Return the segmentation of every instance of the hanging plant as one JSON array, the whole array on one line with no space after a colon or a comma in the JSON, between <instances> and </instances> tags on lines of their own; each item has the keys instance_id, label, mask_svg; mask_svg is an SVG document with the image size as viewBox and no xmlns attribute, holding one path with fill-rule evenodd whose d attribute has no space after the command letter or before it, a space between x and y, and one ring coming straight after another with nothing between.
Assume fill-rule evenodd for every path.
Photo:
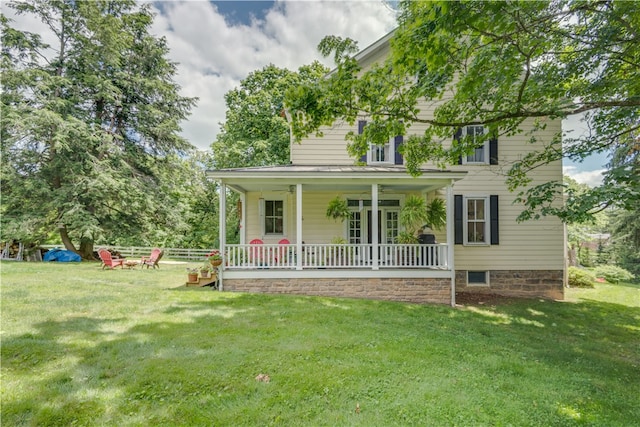
<instances>
[{"instance_id":1,"label":"hanging plant","mask_svg":"<svg viewBox=\"0 0 640 427\"><path fill-rule=\"evenodd\" d=\"M343 221L349 218L350 212L347 201L339 196L337 196L330 200L326 212L326 217L331 218L337 221L338 220Z\"/></svg>"}]
</instances>

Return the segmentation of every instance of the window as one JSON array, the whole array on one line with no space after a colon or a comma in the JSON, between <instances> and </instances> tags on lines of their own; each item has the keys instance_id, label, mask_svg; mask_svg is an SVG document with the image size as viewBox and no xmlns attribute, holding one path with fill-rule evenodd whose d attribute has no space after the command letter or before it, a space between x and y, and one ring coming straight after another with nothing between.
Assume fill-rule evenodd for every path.
<instances>
[{"instance_id":1,"label":"window","mask_svg":"<svg viewBox=\"0 0 640 427\"><path fill-rule=\"evenodd\" d=\"M399 149L403 143L403 135L398 135L389 139L384 145L370 144L368 152L360 158L361 163L372 164L380 163L387 164L392 164L401 165L405 163ZM368 123L364 120L360 120L358 123L358 134L361 135L365 132L365 128Z\"/></svg>"},{"instance_id":2,"label":"window","mask_svg":"<svg viewBox=\"0 0 640 427\"><path fill-rule=\"evenodd\" d=\"M393 138L391 141L382 146L374 144L370 144L369 157L369 163L393 163L394 159L391 158L390 153L391 146L393 146Z\"/></svg>"},{"instance_id":3,"label":"window","mask_svg":"<svg viewBox=\"0 0 640 427\"><path fill-rule=\"evenodd\" d=\"M264 200L264 234L283 234L284 214L284 204L282 200Z\"/></svg>"},{"instance_id":4,"label":"window","mask_svg":"<svg viewBox=\"0 0 640 427\"><path fill-rule=\"evenodd\" d=\"M488 237L488 210L489 204L487 198L466 198L464 218L466 218L465 225L465 244L489 244Z\"/></svg>"},{"instance_id":5,"label":"window","mask_svg":"<svg viewBox=\"0 0 640 427\"><path fill-rule=\"evenodd\" d=\"M353 199L347 199L348 206L353 208L357 208L364 207L371 207L372 203L371 199L363 199L365 200L357 199L359 200ZM378 199L378 207L399 207L401 202L397 199Z\"/></svg>"},{"instance_id":6,"label":"window","mask_svg":"<svg viewBox=\"0 0 640 427\"><path fill-rule=\"evenodd\" d=\"M492 195L485 197L476 197L472 196L466 197L462 195L454 195L454 244L485 245L499 245L500 236L499 235L499 195Z\"/></svg>"},{"instance_id":7,"label":"window","mask_svg":"<svg viewBox=\"0 0 640 427\"><path fill-rule=\"evenodd\" d=\"M386 243L391 244L396 243L396 239L399 233L399 211L394 210L392 211L385 211L385 217Z\"/></svg>"},{"instance_id":8,"label":"window","mask_svg":"<svg viewBox=\"0 0 640 427\"><path fill-rule=\"evenodd\" d=\"M467 284L470 285L487 285L489 284L487 278L487 272L485 271L468 271L467 274Z\"/></svg>"},{"instance_id":9,"label":"window","mask_svg":"<svg viewBox=\"0 0 640 427\"><path fill-rule=\"evenodd\" d=\"M349 221L349 243L354 244L358 244L362 243L362 217L361 212L357 211L358 212L352 212Z\"/></svg>"},{"instance_id":10,"label":"window","mask_svg":"<svg viewBox=\"0 0 640 427\"><path fill-rule=\"evenodd\" d=\"M489 145L486 141L481 147L476 147L473 153L463 158L463 164L489 164ZM463 129L463 136L466 136L470 139L475 143L478 138L484 135L484 126L473 126L468 126Z\"/></svg>"}]
</instances>

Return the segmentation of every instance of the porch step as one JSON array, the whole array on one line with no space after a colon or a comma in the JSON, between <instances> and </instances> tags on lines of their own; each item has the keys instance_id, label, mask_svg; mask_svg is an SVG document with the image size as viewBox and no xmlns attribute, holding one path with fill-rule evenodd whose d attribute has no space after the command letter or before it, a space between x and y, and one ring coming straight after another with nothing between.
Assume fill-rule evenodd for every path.
<instances>
[{"instance_id":1,"label":"porch step","mask_svg":"<svg viewBox=\"0 0 640 427\"><path fill-rule=\"evenodd\" d=\"M218 280L216 275L213 275L212 277L206 278L199 277L197 282L186 282L185 285L187 287L198 287L211 286L217 288L217 282Z\"/></svg>"}]
</instances>

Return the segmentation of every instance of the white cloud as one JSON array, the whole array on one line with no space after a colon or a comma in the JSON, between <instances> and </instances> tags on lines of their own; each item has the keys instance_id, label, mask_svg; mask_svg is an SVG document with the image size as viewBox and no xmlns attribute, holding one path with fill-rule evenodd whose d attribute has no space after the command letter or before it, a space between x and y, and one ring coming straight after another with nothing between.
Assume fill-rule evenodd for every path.
<instances>
[{"instance_id":1,"label":"white cloud","mask_svg":"<svg viewBox=\"0 0 640 427\"><path fill-rule=\"evenodd\" d=\"M335 35L351 38L359 42L359 48L364 48L386 34L396 26L394 14L381 0L345 1L277 1L262 19L253 19L249 25L230 25L218 11L215 5L205 0L151 2L151 0L139 0L151 4L156 14L152 28L153 34L166 38L170 50L169 59L177 63L176 81L181 87L181 93L185 96L200 98L188 120L181 123L184 137L200 149L207 150L219 131L219 124L224 121L226 108L224 100L225 93L237 86L249 73L270 64L293 70L314 60L319 60L328 66L332 66L329 59L322 58L317 51L317 45L325 35ZM11 25L19 29L39 33L46 42L54 42L55 38L46 25L30 14L15 16L12 9L2 6L2 12L16 21Z\"/></svg>"},{"instance_id":2,"label":"white cloud","mask_svg":"<svg viewBox=\"0 0 640 427\"><path fill-rule=\"evenodd\" d=\"M607 171L604 169L585 171L581 171L576 168L576 166L571 165L569 166L563 166L563 174L568 176L580 183L589 185L591 187L595 187L601 185L603 180L603 173Z\"/></svg>"},{"instance_id":3,"label":"white cloud","mask_svg":"<svg viewBox=\"0 0 640 427\"><path fill-rule=\"evenodd\" d=\"M380 1L296 1L278 2L268 11L263 20L254 19L250 25L229 25L213 4L204 1L164 2L154 22L153 33L167 38L171 60L179 63L176 81L182 86L182 95L199 97L199 101L188 120L182 123L184 137L201 149L208 149L219 131L219 125L225 118L224 94L235 87L251 72L270 64L294 70L317 59L331 67L330 59L321 58L316 46L325 35L350 37L359 42L359 47L364 48L389 32L396 25L393 13Z\"/></svg>"}]
</instances>

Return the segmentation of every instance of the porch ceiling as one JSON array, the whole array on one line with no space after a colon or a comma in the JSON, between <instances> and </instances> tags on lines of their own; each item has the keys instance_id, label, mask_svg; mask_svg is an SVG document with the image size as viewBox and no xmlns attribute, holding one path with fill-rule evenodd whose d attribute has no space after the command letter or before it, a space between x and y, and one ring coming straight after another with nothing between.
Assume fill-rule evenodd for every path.
<instances>
[{"instance_id":1,"label":"porch ceiling","mask_svg":"<svg viewBox=\"0 0 640 427\"><path fill-rule=\"evenodd\" d=\"M302 184L305 191L327 191L339 189L343 191L362 192L369 192L373 183L381 186L380 192L395 192L416 190L425 191L431 191L447 186L453 181L460 180L466 176L466 172L458 172L427 169L421 169L422 174L416 178L409 175L404 167L381 166L300 166L287 165L282 166L217 170L207 171L207 176L219 181L240 192L269 191L295 192L295 184Z\"/></svg>"}]
</instances>

